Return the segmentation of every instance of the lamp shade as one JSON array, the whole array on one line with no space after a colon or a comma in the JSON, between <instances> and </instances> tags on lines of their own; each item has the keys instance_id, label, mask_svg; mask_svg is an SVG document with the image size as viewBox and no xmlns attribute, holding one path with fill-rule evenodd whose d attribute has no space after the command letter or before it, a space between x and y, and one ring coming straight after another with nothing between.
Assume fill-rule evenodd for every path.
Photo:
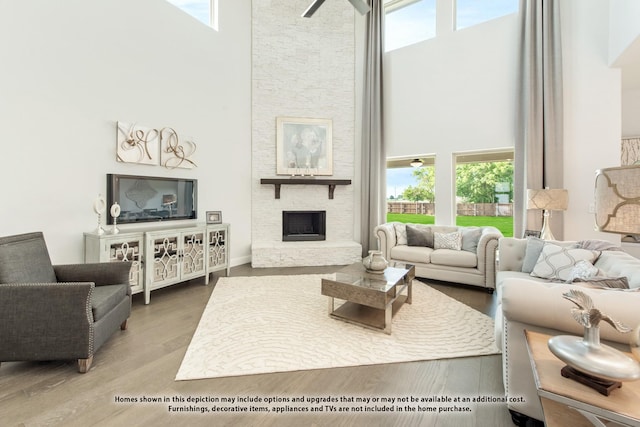
<instances>
[{"instance_id":1,"label":"lamp shade","mask_svg":"<svg viewBox=\"0 0 640 427\"><path fill-rule=\"evenodd\" d=\"M631 166L607 168L596 171L595 190L595 221L597 231L625 234L640 234L640 166Z\"/></svg>"},{"instance_id":2,"label":"lamp shade","mask_svg":"<svg viewBox=\"0 0 640 427\"><path fill-rule=\"evenodd\" d=\"M528 189L527 194L528 200L527 205L527 209L554 210L566 210L568 206L568 191L564 189L550 189Z\"/></svg>"}]
</instances>

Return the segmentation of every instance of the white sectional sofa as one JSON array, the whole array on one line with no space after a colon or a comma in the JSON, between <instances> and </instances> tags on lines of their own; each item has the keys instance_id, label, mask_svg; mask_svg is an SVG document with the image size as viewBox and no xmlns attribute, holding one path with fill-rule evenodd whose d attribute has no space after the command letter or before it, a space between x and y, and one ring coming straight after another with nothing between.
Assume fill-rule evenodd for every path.
<instances>
[{"instance_id":1,"label":"white sectional sofa","mask_svg":"<svg viewBox=\"0 0 640 427\"><path fill-rule=\"evenodd\" d=\"M561 297L567 290L578 288L592 297L595 307L633 328L640 324L640 291L640 260L616 248L610 248L593 241L571 242L544 242L566 248L577 246L606 249L599 252L593 265L599 269L599 274L612 278L626 277L630 290L622 290L597 288L591 283L565 283L532 276L529 271L540 258L534 247L541 243L525 239L503 238L499 241L497 281L497 297L500 305L496 311L495 327L496 341L502 350L504 388L508 398L524 397L524 401L507 403L516 423L527 417L544 420L543 412L537 393L524 335L524 329L555 335L571 335L582 336L583 328L573 318L570 311L574 304ZM603 322L600 327L602 342L625 351L629 351L629 335L616 332L611 326Z\"/></svg>"},{"instance_id":2,"label":"white sectional sofa","mask_svg":"<svg viewBox=\"0 0 640 427\"><path fill-rule=\"evenodd\" d=\"M425 278L477 286L493 292L495 285L495 256L499 238L503 236L499 230L491 226L473 227L441 226L390 222L376 227L374 231L379 243L379 247L386 259L390 262L396 261L410 263L415 265L416 276ZM448 238L457 233L461 237L456 247ZM445 245L438 245L436 240L441 240Z\"/></svg>"}]
</instances>

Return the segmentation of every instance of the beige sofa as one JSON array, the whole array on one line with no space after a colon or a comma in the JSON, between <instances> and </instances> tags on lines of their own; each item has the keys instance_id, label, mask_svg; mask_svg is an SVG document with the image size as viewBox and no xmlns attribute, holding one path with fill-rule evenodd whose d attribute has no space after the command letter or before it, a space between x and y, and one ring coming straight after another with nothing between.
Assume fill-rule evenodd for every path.
<instances>
[{"instance_id":1,"label":"beige sofa","mask_svg":"<svg viewBox=\"0 0 640 427\"><path fill-rule=\"evenodd\" d=\"M425 278L478 286L492 292L495 288L495 255L499 239L503 234L494 227L470 227L442 226L415 224L405 224L397 222L391 222L377 226L374 231L379 243L379 247L386 259L390 262L396 261L410 263L415 265L416 276ZM412 230L419 230L435 237L435 233L447 234L457 232L462 236L460 249L445 249L426 246L431 243L412 245L411 239L407 240L407 225Z\"/></svg>"},{"instance_id":2,"label":"beige sofa","mask_svg":"<svg viewBox=\"0 0 640 427\"><path fill-rule=\"evenodd\" d=\"M508 406L517 424L528 416L543 421L543 413L536 389L523 331L531 330L553 335L583 335L583 328L573 318L570 311L574 305L561 296L570 289L579 289L590 295L594 302L595 307L631 327L635 327L640 324L640 292L631 291L640 289L640 260L620 250L610 249L602 251L593 265L600 269L600 273L610 277L627 277L630 291L587 288L584 284L555 282L531 276L526 265L531 263L531 256L528 252L527 239L502 238L499 243L497 280L497 297L500 305L496 311L495 325L496 343L501 346L503 363L503 382L507 398L515 400L523 396L524 402L509 402ZM629 335L616 332L609 324L601 323L601 337L604 343L629 352ZM549 242L563 247L574 246L579 242Z\"/></svg>"}]
</instances>

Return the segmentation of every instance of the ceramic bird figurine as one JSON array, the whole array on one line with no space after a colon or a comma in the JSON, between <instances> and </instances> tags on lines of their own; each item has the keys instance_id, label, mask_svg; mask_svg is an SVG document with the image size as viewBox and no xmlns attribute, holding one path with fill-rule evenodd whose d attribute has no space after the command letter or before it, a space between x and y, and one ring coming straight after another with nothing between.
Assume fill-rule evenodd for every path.
<instances>
[{"instance_id":1,"label":"ceramic bird figurine","mask_svg":"<svg viewBox=\"0 0 640 427\"><path fill-rule=\"evenodd\" d=\"M571 312L574 318L578 323L586 328L598 327L600 321L604 321L608 323L618 331L624 333L631 331L631 329L622 323L612 318L594 307L592 299L585 293L579 290L573 289L563 294L564 298L574 303L577 307L572 308Z\"/></svg>"}]
</instances>

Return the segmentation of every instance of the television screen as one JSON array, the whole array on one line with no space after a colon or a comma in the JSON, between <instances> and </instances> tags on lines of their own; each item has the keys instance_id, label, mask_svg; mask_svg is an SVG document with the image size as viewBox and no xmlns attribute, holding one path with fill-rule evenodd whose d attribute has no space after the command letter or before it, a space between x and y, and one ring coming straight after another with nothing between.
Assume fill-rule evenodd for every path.
<instances>
[{"instance_id":1,"label":"television screen","mask_svg":"<svg viewBox=\"0 0 640 427\"><path fill-rule=\"evenodd\" d=\"M109 207L116 202L120 205L121 213L117 220L118 224L191 219L197 219L197 179L188 179L107 174L107 202ZM107 224L113 224L113 218L107 214Z\"/></svg>"}]
</instances>

